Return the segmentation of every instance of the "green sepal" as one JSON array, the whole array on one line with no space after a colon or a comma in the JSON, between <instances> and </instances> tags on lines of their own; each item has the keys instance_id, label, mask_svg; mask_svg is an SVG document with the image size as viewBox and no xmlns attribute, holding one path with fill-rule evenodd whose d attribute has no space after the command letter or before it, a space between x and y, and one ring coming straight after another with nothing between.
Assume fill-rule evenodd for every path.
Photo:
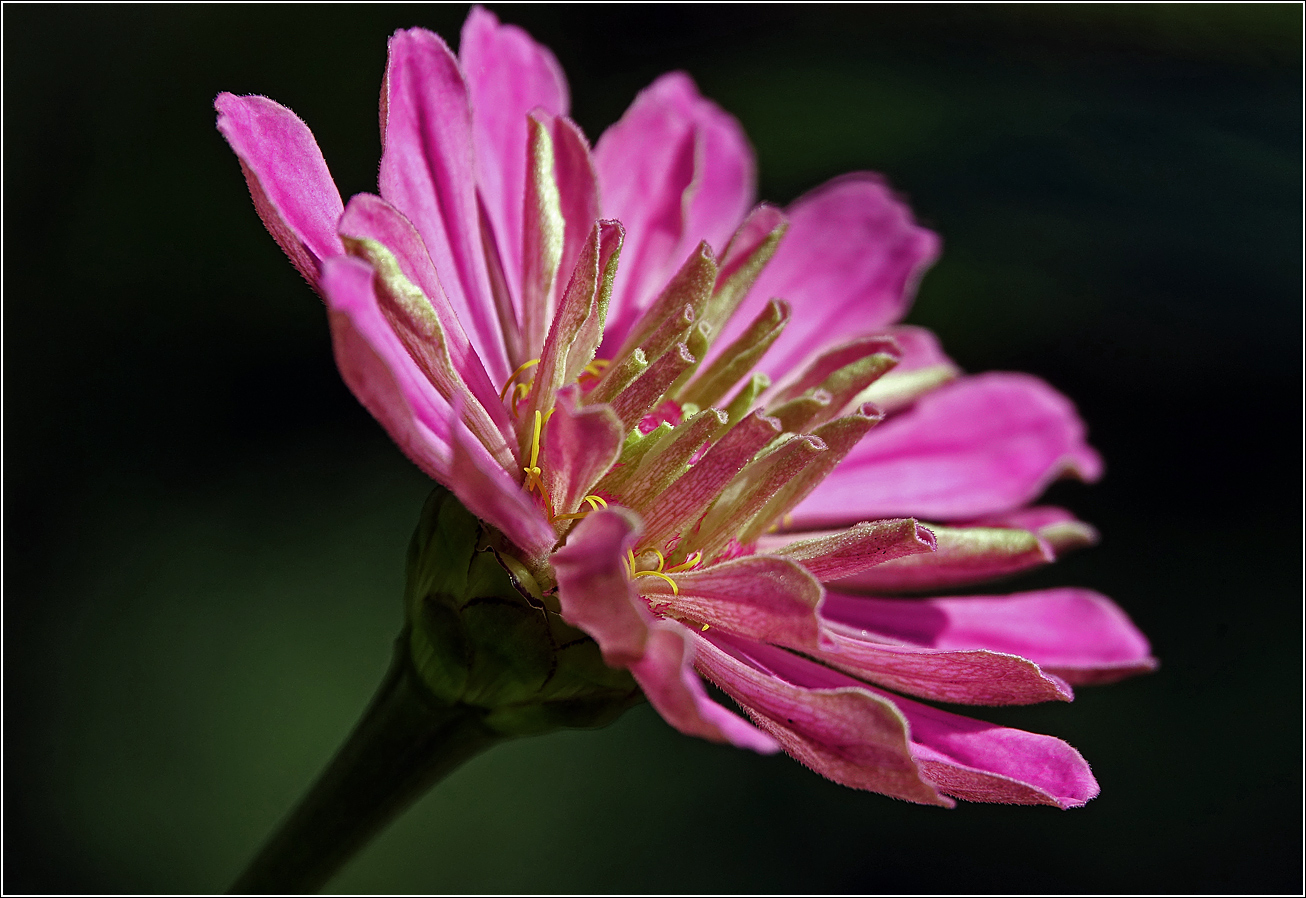
<instances>
[{"instance_id":1,"label":"green sepal","mask_svg":"<svg viewBox=\"0 0 1306 898\"><path fill-rule=\"evenodd\" d=\"M492 543L492 535L444 487L437 487L428 499L410 545L405 599L413 668L432 696L443 703L475 709L491 729L504 735L536 734L563 727L601 727L643 698L631 674L604 665L598 645L589 636L565 623L557 612L556 597L543 592L521 565Z\"/></svg>"}]
</instances>

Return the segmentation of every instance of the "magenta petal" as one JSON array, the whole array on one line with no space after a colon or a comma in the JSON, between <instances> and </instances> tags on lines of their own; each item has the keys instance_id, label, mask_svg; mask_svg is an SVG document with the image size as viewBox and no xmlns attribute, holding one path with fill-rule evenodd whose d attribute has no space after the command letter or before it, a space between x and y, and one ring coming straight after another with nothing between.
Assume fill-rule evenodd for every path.
<instances>
[{"instance_id":1,"label":"magenta petal","mask_svg":"<svg viewBox=\"0 0 1306 898\"><path fill-rule=\"evenodd\" d=\"M765 357L764 368L777 377L786 374L818 347L881 331L906 313L921 275L939 254L938 236L915 224L909 209L875 174L857 173L837 178L799 199L786 210L790 226L776 253L719 339L724 346L775 296L787 300L793 308L793 320Z\"/></svg>"},{"instance_id":2,"label":"magenta petal","mask_svg":"<svg viewBox=\"0 0 1306 898\"><path fill-rule=\"evenodd\" d=\"M462 422L462 407L452 408L425 377L379 308L373 285L373 268L360 260L342 256L327 260L323 267L322 289L329 308L337 364L352 392L383 426L403 452L428 475L447 486L476 517L497 528L533 558L545 556L555 540L553 531L536 505Z\"/></svg>"},{"instance_id":3,"label":"magenta petal","mask_svg":"<svg viewBox=\"0 0 1306 898\"><path fill-rule=\"evenodd\" d=\"M558 594L563 618L595 639L601 648L605 662L614 667L628 667L643 656L653 618L637 595L630 579L627 556L639 537L641 526L637 516L624 508L613 507L595 511L579 522L569 536L566 545L552 556L551 560L558 582Z\"/></svg>"},{"instance_id":4,"label":"magenta petal","mask_svg":"<svg viewBox=\"0 0 1306 898\"><path fill-rule=\"evenodd\" d=\"M473 135L476 158L476 183L503 262L503 271L511 295L520 302L523 196L526 169L527 115L538 106L552 115L565 115L569 102L565 76L552 53L515 25L501 25L496 16L480 7L473 7L464 24L459 47L459 57L471 103ZM592 224L592 220L580 226L586 231Z\"/></svg>"},{"instance_id":5,"label":"magenta petal","mask_svg":"<svg viewBox=\"0 0 1306 898\"><path fill-rule=\"evenodd\" d=\"M955 362L946 355L936 335L924 328L907 325L898 325L885 328L883 332L894 339L900 350L901 359L891 373L904 373L932 367L943 366L958 370Z\"/></svg>"},{"instance_id":6,"label":"magenta petal","mask_svg":"<svg viewBox=\"0 0 1306 898\"><path fill-rule=\"evenodd\" d=\"M1021 804L1046 804L1066 808L1082 805L1100 791L1085 761L1074 748L1057 738L1001 727L946 712L886 693L804 658L768 645L743 646L752 663L770 671L774 677L805 690L810 698L853 691L887 702L905 721L910 738L910 756L928 781L945 793L964 800ZM732 643L734 654L740 654L740 643Z\"/></svg>"},{"instance_id":7,"label":"magenta petal","mask_svg":"<svg viewBox=\"0 0 1306 898\"><path fill-rule=\"evenodd\" d=\"M1094 527L1077 519L1073 513L1065 509L1052 506L1034 506L998 515L989 516L968 523L969 526L1002 527L1026 530L1035 534L1051 548L1055 555L1059 557L1067 551L1097 544L1100 537Z\"/></svg>"},{"instance_id":8,"label":"magenta petal","mask_svg":"<svg viewBox=\"0 0 1306 898\"><path fill-rule=\"evenodd\" d=\"M776 740L710 699L693 667L694 647L690 633L683 626L667 621L659 621L652 626L644 656L629 667L649 701L665 720L681 732L717 742L723 742L765 754L776 753L781 747Z\"/></svg>"},{"instance_id":9,"label":"magenta petal","mask_svg":"<svg viewBox=\"0 0 1306 898\"><path fill-rule=\"evenodd\" d=\"M225 92L216 97L217 126L239 158L258 214L274 238L304 277L316 288L322 260L344 253L335 228L343 208L342 200L311 131L291 110L262 96L239 97Z\"/></svg>"},{"instance_id":10,"label":"magenta petal","mask_svg":"<svg viewBox=\"0 0 1306 898\"><path fill-rule=\"evenodd\" d=\"M698 92L690 77L680 72L665 74L639 94L622 118L600 137L594 152L605 216L620 220L626 228L627 238L609 312L608 351L622 344L630 328L694 247L703 240L720 253L753 203L755 167L752 151L738 122Z\"/></svg>"},{"instance_id":11,"label":"magenta petal","mask_svg":"<svg viewBox=\"0 0 1306 898\"><path fill-rule=\"evenodd\" d=\"M744 707L755 723L776 738L786 752L816 772L841 784L919 803L951 807L954 802L942 795L922 773L911 753L907 721L893 703L849 677L771 647L711 634L698 640L698 669ZM831 686L795 682L774 668L775 662L788 663L785 659L827 671Z\"/></svg>"},{"instance_id":12,"label":"magenta petal","mask_svg":"<svg viewBox=\"0 0 1306 898\"><path fill-rule=\"evenodd\" d=\"M803 533L763 536L758 542L758 549L802 563L805 569L824 582L845 578L897 558L937 551L937 542L933 532L912 519L888 520L861 523L851 528L821 533Z\"/></svg>"},{"instance_id":13,"label":"magenta petal","mask_svg":"<svg viewBox=\"0 0 1306 898\"><path fill-rule=\"evenodd\" d=\"M1029 805L1040 804L1066 808L1082 806L1101 791L1082 755L1067 743L1054 737L999 726L932 708L906 699L896 698L895 703L910 723L913 753L928 776L947 794L964 800Z\"/></svg>"},{"instance_id":14,"label":"magenta petal","mask_svg":"<svg viewBox=\"0 0 1306 898\"><path fill-rule=\"evenodd\" d=\"M819 526L866 519L911 515L944 520L975 517L1007 511L1033 500L1053 480L1069 472L1089 482L1102 475L1100 456L1085 441L1085 428L1069 400L1041 380L1023 374L993 373L960 379L921 398L910 410L891 418L871 432L833 472L794 511L800 526Z\"/></svg>"},{"instance_id":15,"label":"magenta petal","mask_svg":"<svg viewBox=\"0 0 1306 898\"><path fill-rule=\"evenodd\" d=\"M452 361L471 392L507 434L511 434L511 424L499 395L447 298L426 248L415 228L400 212L380 197L368 194L358 194L351 198L339 222L339 232L343 237L366 238L378 241L395 255L406 277L419 287L430 301L442 325Z\"/></svg>"},{"instance_id":16,"label":"magenta petal","mask_svg":"<svg viewBox=\"0 0 1306 898\"><path fill-rule=\"evenodd\" d=\"M566 224L564 241L555 291L555 306L560 303L571 275L591 230L601 216L596 170L588 143L579 127L569 119L558 115L551 122L555 164L555 177L557 184L562 215Z\"/></svg>"},{"instance_id":17,"label":"magenta petal","mask_svg":"<svg viewBox=\"0 0 1306 898\"><path fill-rule=\"evenodd\" d=\"M1027 531L1004 528L955 528L931 525L936 547L932 553L910 555L888 561L834 581L835 588L850 592L886 593L919 592L954 588L1012 575L1048 564L1055 560L1055 553L1048 543ZM834 577L822 576L825 582L833 581Z\"/></svg>"},{"instance_id":18,"label":"magenta petal","mask_svg":"<svg viewBox=\"0 0 1306 898\"><path fill-rule=\"evenodd\" d=\"M486 460L479 444L457 415L461 410L455 409L456 418L453 436L453 461L450 481L446 483L466 508L479 519L501 531L505 537L524 552L528 561L541 564L556 542L556 535L536 502L503 468Z\"/></svg>"},{"instance_id":19,"label":"magenta petal","mask_svg":"<svg viewBox=\"0 0 1306 898\"><path fill-rule=\"evenodd\" d=\"M328 307L336 361L343 379L357 398L383 427L403 452L430 477L449 485L452 459L452 415L449 406L424 377L378 310L372 284L373 268L361 261L338 255L324 264L321 284Z\"/></svg>"},{"instance_id":20,"label":"magenta petal","mask_svg":"<svg viewBox=\"0 0 1306 898\"><path fill-rule=\"evenodd\" d=\"M1000 514L987 516L967 522L967 526L996 527L1003 527L1021 529L1036 533L1043 529L1053 526L1077 521L1073 512L1056 506L1032 506Z\"/></svg>"},{"instance_id":21,"label":"magenta petal","mask_svg":"<svg viewBox=\"0 0 1306 898\"><path fill-rule=\"evenodd\" d=\"M995 705L1021 705L1053 700L1070 701L1074 697L1070 686L1059 677L1043 672L1031 660L987 650L940 650L887 644L870 639L866 630L827 621L823 637L829 648L811 653L824 662L860 678L894 690L932 700L966 704Z\"/></svg>"},{"instance_id":22,"label":"magenta petal","mask_svg":"<svg viewBox=\"0 0 1306 898\"><path fill-rule=\"evenodd\" d=\"M430 31L415 29L397 31L390 40L383 99L383 149L379 175L380 193L417 227L439 274L445 292L494 382L502 382L510 373L500 325L490 291L477 209L471 115L467 90L456 60L442 40Z\"/></svg>"},{"instance_id":23,"label":"magenta petal","mask_svg":"<svg viewBox=\"0 0 1306 898\"><path fill-rule=\"evenodd\" d=\"M609 406L603 404L577 408L578 390L574 385L561 391L544 433L541 460L547 493L553 504L553 514L558 515L577 512L585 496L619 458L625 431Z\"/></svg>"},{"instance_id":24,"label":"magenta petal","mask_svg":"<svg viewBox=\"0 0 1306 898\"><path fill-rule=\"evenodd\" d=\"M823 617L843 625L921 647L951 651L983 649L1020 656L1036 663L1045 671L1074 684L1103 683L1156 668L1147 640L1120 608L1108 598L1087 589L1059 588L1000 596L955 597L904 600L851 596L830 592L822 610Z\"/></svg>"},{"instance_id":25,"label":"magenta petal","mask_svg":"<svg viewBox=\"0 0 1306 898\"><path fill-rule=\"evenodd\" d=\"M819 643L820 629L817 611L824 593L820 583L800 565L785 559L763 555L754 555L717 564L699 570L673 574L679 592L674 594L668 584L655 577L642 578L641 591L657 611L753 639L815 650Z\"/></svg>"},{"instance_id":26,"label":"magenta petal","mask_svg":"<svg viewBox=\"0 0 1306 898\"><path fill-rule=\"evenodd\" d=\"M596 639L609 666L629 668L654 708L673 726L686 733L767 753L778 749L774 741L710 699L692 669L694 653L689 634L682 626L668 621L656 621L634 591L626 565L627 554L639 537L639 519L629 511L614 507L593 512L575 527L564 548L553 554L552 563L558 579L558 596L564 619Z\"/></svg>"}]
</instances>

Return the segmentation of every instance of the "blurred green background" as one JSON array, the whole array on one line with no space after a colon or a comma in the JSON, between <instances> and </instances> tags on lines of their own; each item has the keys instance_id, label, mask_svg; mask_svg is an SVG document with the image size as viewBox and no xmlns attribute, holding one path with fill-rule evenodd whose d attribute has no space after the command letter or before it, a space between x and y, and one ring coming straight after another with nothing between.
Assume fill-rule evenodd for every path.
<instances>
[{"instance_id":1,"label":"blurred green background","mask_svg":"<svg viewBox=\"0 0 1306 898\"><path fill-rule=\"evenodd\" d=\"M1101 485L1057 484L1049 494L1103 529L1103 544L1009 588L1078 583L1113 595L1153 639L1161 672L1112 687L1084 688L1073 705L979 712L982 717L1066 737L1092 762L1104 793L1081 811L964 805L949 813L840 788L784 757L763 758L678 736L644 706L608 729L521 740L475 759L416 806L332 883L337 892L1301 891L1301 6L495 6L553 48L571 77L574 115L593 139L658 72L681 67L744 124L759 154L762 197L781 203L847 169L882 170L944 240L944 258L924 280L911 320L934 328L965 368L1034 371L1075 398L1109 467ZM429 487L339 382L321 307L256 220L235 160L213 127L212 98L221 90L273 96L311 124L344 195L375 188L376 102L389 32L425 24L455 42L466 7L248 6L8 6L4 8L4 890L9 892L222 891L341 741L384 671L400 614L404 546Z\"/></svg>"}]
</instances>

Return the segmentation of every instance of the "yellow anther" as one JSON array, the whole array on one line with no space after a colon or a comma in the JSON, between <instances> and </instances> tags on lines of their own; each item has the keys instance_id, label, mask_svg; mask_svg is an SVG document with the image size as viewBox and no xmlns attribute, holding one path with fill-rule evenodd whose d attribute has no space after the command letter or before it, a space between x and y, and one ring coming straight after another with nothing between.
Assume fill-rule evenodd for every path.
<instances>
[{"instance_id":1,"label":"yellow anther","mask_svg":"<svg viewBox=\"0 0 1306 898\"><path fill-rule=\"evenodd\" d=\"M601 376L604 371L609 367L611 361L604 359L595 359L583 368L583 373L588 373L594 376Z\"/></svg>"},{"instance_id":2,"label":"yellow anther","mask_svg":"<svg viewBox=\"0 0 1306 898\"><path fill-rule=\"evenodd\" d=\"M701 632L705 632L709 629L710 625L705 623L701 628Z\"/></svg>"},{"instance_id":3,"label":"yellow anther","mask_svg":"<svg viewBox=\"0 0 1306 898\"><path fill-rule=\"evenodd\" d=\"M575 520L582 519L588 515L592 511L608 507L608 503L601 497L594 495L588 495L582 500L590 505L589 509L573 513L562 514L553 516L550 520L554 522L565 520Z\"/></svg>"},{"instance_id":4,"label":"yellow anther","mask_svg":"<svg viewBox=\"0 0 1306 898\"><path fill-rule=\"evenodd\" d=\"M540 439L543 426L543 421L541 412L537 409L534 414L534 424L531 453L531 465L533 468L537 467L540 448Z\"/></svg>"},{"instance_id":5,"label":"yellow anther","mask_svg":"<svg viewBox=\"0 0 1306 898\"><path fill-rule=\"evenodd\" d=\"M541 494L548 501L542 478L542 471L538 464L538 460L540 448L540 440L543 424L542 414L537 410L534 416L534 427L530 461L530 465L522 468L527 476L525 486L528 492L534 488L538 488Z\"/></svg>"},{"instance_id":6,"label":"yellow anther","mask_svg":"<svg viewBox=\"0 0 1306 898\"><path fill-rule=\"evenodd\" d=\"M665 574L658 571L636 571L633 576L637 578L650 576L659 578L667 582L671 587L674 595L678 596L679 592L678 587L674 580Z\"/></svg>"},{"instance_id":7,"label":"yellow anther","mask_svg":"<svg viewBox=\"0 0 1306 898\"><path fill-rule=\"evenodd\" d=\"M642 577L658 577L670 585L674 596L679 596L679 589L673 578L662 572L666 560L660 551L653 550L658 559L658 570L637 570L637 562L633 550L627 550L627 562L632 579Z\"/></svg>"},{"instance_id":8,"label":"yellow anther","mask_svg":"<svg viewBox=\"0 0 1306 898\"><path fill-rule=\"evenodd\" d=\"M684 562L668 569L667 573L674 573L686 571L695 568L702 562L702 551L695 551L688 556Z\"/></svg>"},{"instance_id":9,"label":"yellow anther","mask_svg":"<svg viewBox=\"0 0 1306 898\"><path fill-rule=\"evenodd\" d=\"M522 364L512 373L503 386L500 392L500 400L506 400L509 388L520 374L532 367L539 364L540 359L533 359Z\"/></svg>"}]
</instances>

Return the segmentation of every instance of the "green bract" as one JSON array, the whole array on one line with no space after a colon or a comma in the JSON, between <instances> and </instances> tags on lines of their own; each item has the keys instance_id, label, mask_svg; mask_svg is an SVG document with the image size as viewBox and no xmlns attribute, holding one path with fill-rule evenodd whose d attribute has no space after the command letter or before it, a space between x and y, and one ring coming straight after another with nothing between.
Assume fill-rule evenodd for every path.
<instances>
[{"instance_id":1,"label":"green bract","mask_svg":"<svg viewBox=\"0 0 1306 898\"><path fill-rule=\"evenodd\" d=\"M503 735L533 735L565 727L595 727L605 725L644 697L628 671L605 666L596 641L561 620L554 597L542 593L538 584L517 561L495 550L492 534L443 487L437 487L428 498L409 548L405 603L413 668L435 701L479 710L486 726Z\"/></svg>"}]
</instances>

